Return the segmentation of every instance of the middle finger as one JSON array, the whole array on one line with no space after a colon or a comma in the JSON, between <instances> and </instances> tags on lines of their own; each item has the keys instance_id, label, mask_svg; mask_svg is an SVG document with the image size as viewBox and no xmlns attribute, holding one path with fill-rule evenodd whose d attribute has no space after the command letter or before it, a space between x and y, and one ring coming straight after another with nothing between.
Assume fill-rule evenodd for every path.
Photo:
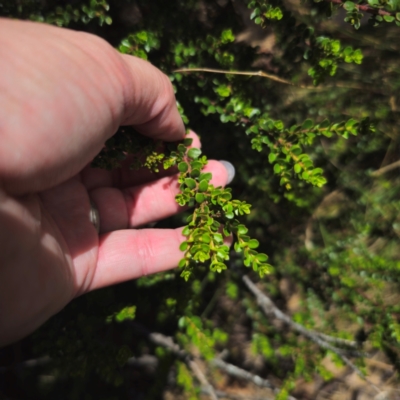
<instances>
[{"instance_id":1,"label":"middle finger","mask_svg":"<svg viewBox=\"0 0 400 400\"><path fill-rule=\"evenodd\" d=\"M184 208L178 205L175 200L175 196L179 193L178 175L164 177L148 183L123 189L108 187L95 188L89 192L90 197L96 205L98 209L100 217L100 233L123 229L139 227L143 225L163 219L184 210ZM211 183L215 186L223 186L227 183L228 177L227 171L222 163L214 160L210 160L205 169L206 172L211 172L213 176Z\"/></svg>"}]
</instances>

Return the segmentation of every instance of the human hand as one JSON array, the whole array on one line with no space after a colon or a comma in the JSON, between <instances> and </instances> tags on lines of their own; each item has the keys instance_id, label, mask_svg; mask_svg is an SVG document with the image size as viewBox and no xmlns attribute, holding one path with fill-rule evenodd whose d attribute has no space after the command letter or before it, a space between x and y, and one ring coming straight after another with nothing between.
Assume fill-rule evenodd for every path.
<instances>
[{"instance_id":1,"label":"human hand","mask_svg":"<svg viewBox=\"0 0 400 400\"><path fill-rule=\"evenodd\" d=\"M14 341L31 332L75 297L98 288L175 267L182 256L178 246L182 240L181 230L131 229L169 216L181 210L174 199L179 190L176 176L166 172L157 177L147 172L132 172L126 167L111 172L90 168L88 164L120 125L132 125L143 134L167 141L175 141L184 138L184 127L176 107L171 84L165 75L145 61L118 53L104 41L92 35L34 23L0 19L0 309L0 346ZM211 160L207 168L213 175L213 184L219 186L227 183L227 171L221 163ZM91 198L100 212L101 230L99 236L89 218Z\"/></svg>"}]
</instances>

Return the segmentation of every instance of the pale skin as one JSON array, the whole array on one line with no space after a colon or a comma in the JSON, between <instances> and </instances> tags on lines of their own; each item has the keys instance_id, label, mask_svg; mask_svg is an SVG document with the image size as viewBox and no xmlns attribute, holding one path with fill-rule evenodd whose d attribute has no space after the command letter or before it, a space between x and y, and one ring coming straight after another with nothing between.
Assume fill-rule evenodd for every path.
<instances>
[{"instance_id":1,"label":"pale skin","mask_svg":"<svg viewBox=\"0 0 400 400\"><path fill-rule=\"evenodd\" d=\"M176 107L176 102L169 79L155 67L137 58L120 54L100 38L84 33L33 23L0 19L0 346L20 339L33 331L77 296L105 286L174 268L182 256L178 245L184 240L179 229L134 229L182 211L173 198L179 191L175 172L165 172L155 175L145 171L130 171L127 166L111 172L90 168L90 162L120 125L133 125L142 134L167 141L181 140L185 134L184 127ZM213 185L226 185L227 173L222 163L210 160L207 170L213 173ZM95 202L100 213L101 229L99 235L89 218L90 198ZM193 134L195 145L199 146L198 138Z\"/></svg>"}]
</instances>

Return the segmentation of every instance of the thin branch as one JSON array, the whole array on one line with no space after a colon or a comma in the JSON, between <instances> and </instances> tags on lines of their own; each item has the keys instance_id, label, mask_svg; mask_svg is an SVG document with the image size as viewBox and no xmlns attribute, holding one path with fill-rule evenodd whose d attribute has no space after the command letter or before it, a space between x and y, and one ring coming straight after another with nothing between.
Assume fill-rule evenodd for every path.
<instances>
[{"instance_id":1,"label":"thin branch","mask_svg":"<svg viewBox=\"0 0 400 400\"><path fill-rule=\"evenodd\" d=\"M212 400L218 400L218 397L213 386L209 383L205 375L197 363L193 360L188 360L188 364L193 373L205 389L207 390L208 394Z\"/></svg>"},{"instance_id":2,"label":"thin branch","mask_svg":"<svg viewBox=\"0 0 400 400\"><path fill-rule=\"evenodd\" d=\"M266 295L252 282L248 276L243 276L243 281L256 298L257 302L264 313L268 317L272 316L286 323L291 328L317 344L318 345L323 348L331 351L341 358L342 361L347 365L363 379L368 383L380 394L381 390L365 376L359 368L347 357L343 354L342 350L335 347L323 340L319 335L314 332L309 330L302 325L297 323L277 308L270 298Z\"/></svg>"},{"instance_id":3,"label":"thin branch","mask_svg":"<svg viewBox=\"0 0 400 400\"><path fill-rule=\"evenodd\" d=\"M174 342L172 338L159 333L151 332L138 323L132 322L130 324L135 330L148 338L152 343L170 350L176 357L185 362L192 361L196 358L192 355L179 347L180 346ZM274 386L271 382L236 366L232 364L227 363L220 358L214 358L208 363L224 371L229 375L249 381L262 388L267 388L273 390L275 394L279 393L279 389ZM296 400L295 398L290 396L288 400Z\"/></svg>"},{"instance_id":4,"label":"thin branch","mask_svg":"<svg viewBox=\"0 0 400 400\"><path fill-rule=\"evenodd\" d=\"M274 81L292 86L298 87L304 89L315 90L320 88L312 86L297 85L289 81L271 74L266 73L262 71L237 71L223 70L207 68L182 68L172 71L176 73L202 72L224 74L238 75L251 76L258 76L266 78Z\"/></svg>"},{"instance_id":5,"label":"thin branch","mask_svg":"<svg viewBox=\"0 0 400 400\"><path fill-rule=\"evenodd\" d=\"M216 390L216 395L217 393L218 398L225 398L233 400L274 400L276 396L272 397L264 397L266 396L258 397L254 397L246 395L239 395L222 391L218 390ZM208 393L207 389L203 388L201 388L201 393L208 394Z\"/></svg>"},{"instance_id":6,"label":"thin branch","mask_svg":"<svg viewBox=\"0 0 400 400\"><path fill-rule=\"evenodd\" d=\"M312 331L315 334L327 342L333 343L337 345L341 345L350 347L355 348L359 347L358 346L357 342L355 341L335 337L321 333L320 332Z\"/></svg>"},{"instance_id":7,"label":"thin branch","mask_svg":"<svg viewBox=\"0 0 400 400\"><path fill-rule=\"evenodd\" d=\"M388 16L393 16L396 14L384 10L380 8L371 7L371 6L365 4L363 5L354 3L355 9L356 7L359 11L363 11L370 14L384 16L390 15ZM326 0L324 1L330 2L343 7L344 3L342 0Z\"/></svg>"},{"instance_id":8,"label":"thin branch","mask_svg":"<svg viewBox=\"0 0 400 400\"><path fill-rule=\"evenodd\" d=\"M392 170L400 167L400 160L385 166L377 170L370 173L370 176L375 177L381 176L382 175Z\"/></svg>"},{"instance_id":9,"label":"thin branch","mask_svg":"<svg viewBox=\"0 0 400 400\"><path fill-rule=\"evenodd\" d=\"M214 358L210 363L215 366L224 371L229 375L242 379L249 381L260 387L265 388L271 389L275 395L281 391L277 388L267 380L262 378L259 376L251 373L232 364L226 362L219 358ZM296 400L294 397L290 396L289 395L288 400Z\"/></svg>"},{"instance_id":10,"label":"thin branch","mask_svg":"<svg viewBox=\"0 0 400 400\"><path fill-rule=\"evenodd\" d=\"M201 72L223 74L237 75L252 76L258 76L272 80L277 82L295 87L302 89L311 90L322 90L336 88L334 87L342 88L358 90L367 90L378 93L382 94L383 92L375 89L354 83L338 82L334 85L324 86L319 86L299 85L292 82L271 74L269 74L263 71L239 71L223 70L207 68L182 68L172 71L175 73L180 73Z\"/></svg>"},{"instance_id":11,"label":"thin branch","mask_svg":"<svg viewBox=\"0 0 400 400\"><path fill-rule=\"evenodd\" d=\"M274 390L276 388L269 381L264 379L257 375L251 373L234 365L228 363L219 358L214 358L210 363L215 366L232 376L249 381L260 387L266 388Z\"/></svg>"}]
</instances>

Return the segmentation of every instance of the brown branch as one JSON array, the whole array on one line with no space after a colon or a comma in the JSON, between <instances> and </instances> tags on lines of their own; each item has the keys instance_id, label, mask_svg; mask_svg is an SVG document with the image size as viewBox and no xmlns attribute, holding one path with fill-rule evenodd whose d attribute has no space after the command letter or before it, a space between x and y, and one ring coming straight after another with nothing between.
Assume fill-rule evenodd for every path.
<instances>
[{"instance_id":1,"label":"brown branch","mask_svg":"<svg viewBox=\"0 0 400 400\"><path fill-rule=\"evenodd\" d=\"M268 380L264 379L257 375L251 373L232 364L227 363L220 358L214 358L210 363L215 366L224 371L229 375L242 379L249 381L260 387L271 389L275 395L279 394L280 390L270 383ZM296 400L294 397L290 396L289 395L288 400Z\"/></svg>"},{"instance_id":2,"label":"brown branch","mask_svg":"<svg viewBox=\"0 0 400 400\"><path fill-rule=\"evenodd\" d=\"M297 85L289 81L271 74L266 73L262 71L237 71L223 70L207 68L182 68L172 71L176 73L202 72L224 74L238 75L251 76L258 76L262 77L281 83L292 86L298 87L303 89L316 90L320 89L313 86Z\"/></svg>"},{"instance_id":3,"label":"brown branch","mask_svg":"<svg viewBox=\"0 0 400 400\"><path fill-rule=\"evenodd\" d=\"M338 82L334 85L322 86L318 86L298 85L294 83L274 75L266 73L263 71L237 71L223 70L207 68L182 68L172 71L176 73L205 72L208 73L229 74L234 75L255 76L259 76L265 78L284 84L288 85L302 89L313 90L322 90L336 88L336 87L341 88L356 90L371 91L371 92L383 94L381 90L361 85L354 83Z\"/></svg>"},{"instance_id":4,"label":"brown branch","mask_svg":"<svg viewBox=\"0 0 400 400\"><path fill-rule=\"evenodd\" d=\"M370 176L375 177L381 176L382 175L396 168L400 167L400 160L385 166L377 170L370 173Z\"/></svg>"},{"instance_id":5,"label":"brown branch","mask_svg":"<svg viewBox=\"0 0 400 400\"><path fill-rule=\"evenodd\" d=\"M365 376L362 372L348 357L344 355L342 350L335 347L325 341L317 334L292 320L289 316L285 314L277 308L270 298L265 294L252 282L248 276L243 276L243 281L256 298L259 306L267 317L271 317L272 316L286 323L290 327L315 343L319 346L334 353L341 358L341 360L380 394L381 390Z\"/></svg>"},{"instance_id":6,"label":"brown branch","mask_svg":"<svg viewBox=\"0 0 400 400\"><path fill-rule=\"evenodd\" d=\"M215 391L219 398L225 398L233 400L274 400L276 396L272 397L264 397L266 396L258 397L253 397L246 394L247 395L240 395L226 392L218 390ZM201 388L201 392L207 394L208 394L207 390L205 388Z\"/></svg>"},{"instance_id":7,"label":"brown branch","mask_svg":"<svg viewBox=\"0 0 400 400\"><path fill-rule=\"evenodd\" d=\"M197 363L193 360L188 360L188 364L193 373L205 389L207 390L208 394L212 400L218 400L218 397L213 386L209 383L205 375Z\"/></svg>"},{"instance_id":8,"label":"brown branch","mask_svg":"<svg viewBox=\"0 0 400 400\"><path fill-rule=\"evenodd\" d=\"M354 5L359 11L363 11L370 14L384 16L389 15L394 17L395 13L392 13L379 8L375 8L368 5L356 4L355 2ZM340 6L343 7L344 3L342 0L324 0Z\"/></svg>"},{"instance_id":9,"label":"brown branch","mask_svg":"<svg viewBox=\"0 0 400 400\"><path fill-rule=\"evenodd\" d=\"M135 329L135 331L145 336L153 343L169 350L178 358L186 363L196 358L192 355L179 347L180 346L174 342L172 338L159 333L151 332L138 323L133 322L129 324ZM271 382L236 366L232 364L227 363L220 358L214 358L209 363L214 366L223 370L229 375L249 381L262 388L268 388L273 390L275 394L279 393L279 389L274 386ZM297 400L293 397L289 397L289 400Z\"/></svg>"}]
</instances>

